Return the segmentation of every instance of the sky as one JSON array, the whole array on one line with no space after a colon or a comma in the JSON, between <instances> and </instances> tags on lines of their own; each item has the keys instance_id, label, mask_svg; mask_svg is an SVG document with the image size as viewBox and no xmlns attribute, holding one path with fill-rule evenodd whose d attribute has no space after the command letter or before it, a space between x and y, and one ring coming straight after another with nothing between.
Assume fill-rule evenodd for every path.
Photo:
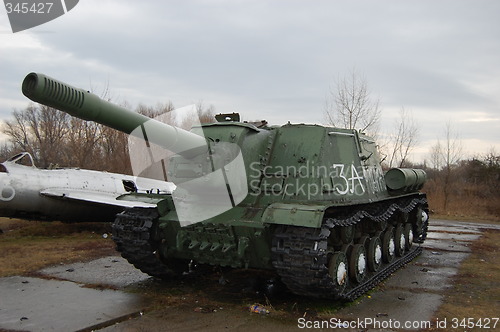
<instances>
[{"instance_id":1,"label":"sky","mask_svg":"<svg viewBox=\"0 0 500 332\"><path fill-rule=\"evenodd\" d=\"M500 1L489 0L417 1L319 1L268 0L238 1L232 0L180 1L82 0L70 12L48 23L12 34L5 8L0 8L0 120L10 120L13 109L24 109L31 102L21 94L21 82L28 72L40 72L72 85L99 93L108 87L114 103L126 103L134 108L139 104L153 106L171 101L176 108L199 102L214 106L217 112L240 112L245 120L267 120L270 124L299 123L325 123L325 100L338 80L354 70L367 81L372 98L379 99L382 112L380 131L383 137L392 133L401 108L411 113L419 128L418 144L411 159L417 163L430 158L430 149L439 139L444 140L447 122L462 143L464 156L469 157L487 153L493 148L500 154Z\"/></svg>"}]
</instances>

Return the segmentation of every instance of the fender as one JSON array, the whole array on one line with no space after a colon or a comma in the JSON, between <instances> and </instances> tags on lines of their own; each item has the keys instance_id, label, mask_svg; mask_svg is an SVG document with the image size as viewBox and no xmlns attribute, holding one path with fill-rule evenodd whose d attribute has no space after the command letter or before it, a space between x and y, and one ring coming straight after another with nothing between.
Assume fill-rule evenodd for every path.
<instances>
[{"instance_id":1,"label":"fender","mask_svg":"<svg viewBox=\"0 0 500 332\"><path fill-rule=\"evenodd\" d=\"M269 224L284 224L298 226L317 228L320 228L323 220L324 213L328 206L326 205L293 204L279 203L273 203L264 210L261 222Z\"/></svg>"}]
</instances>

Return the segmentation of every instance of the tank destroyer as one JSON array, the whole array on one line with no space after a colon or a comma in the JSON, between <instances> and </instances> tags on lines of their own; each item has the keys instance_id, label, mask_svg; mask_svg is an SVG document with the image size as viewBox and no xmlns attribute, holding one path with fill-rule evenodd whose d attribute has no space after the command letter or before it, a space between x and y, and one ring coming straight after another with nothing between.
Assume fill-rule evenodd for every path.
<instances>
[{"instance_id":1,"label":"tank destroyer","mask_svg":"<svg viewBox=\"0 0 500 332\"><path fill-rule=\"evenodd\" d=\"M397 168L383 172L375 140L355 130L305 124L287 124L280 126L256 125L239 121L238 114L220 114L217 122L194 127L190 132L159 122L100 99L90 92L73 87L42 74L29 73L23 81L22 91L28 98L83 119L97 122L146 140L146 148L157 145L175 153L160 161L165 167L165 176L177 186L172 194L156 193L128 193L127 200L154 202L155 208L132 208L118 214L113 226L113 237L118 251L131 263L144 272L159 278L172 278L186 271L190 262L240 268L255 268L275 271L290 290L299 295L336 299L351 300L362 294L418 255L422 249L418 244L426 239L428 220L428 207L425 193L419 192L425 181L425 172L419 169Z\"/></svg>"}]
</instances>

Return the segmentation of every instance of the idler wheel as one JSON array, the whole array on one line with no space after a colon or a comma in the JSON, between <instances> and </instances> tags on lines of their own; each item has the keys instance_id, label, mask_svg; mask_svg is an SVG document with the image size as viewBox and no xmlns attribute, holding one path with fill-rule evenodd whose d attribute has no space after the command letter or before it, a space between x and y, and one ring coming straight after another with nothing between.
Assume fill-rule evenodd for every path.
<instances>
[{"instance_id":1,"label":"idler wheel","mask_svg":"<svg viewBox=\"0 0 500 332\"><path fill-rule=\"evenodd\" d=\"M384 234L382 241L382 257L384 262L389 263L394 259L395 255L395 243L394 236L393 227L389 227Z\"/></svg>"},{"instance_id":2,"label":"idler wheel","mask_svg":"<svg viewBox=\"0 0 500 332\"><path fill-rule=\"evenodd\" d=\"M380 267L382 263L382 243L379 236L376 236L371 239L370 240L368 244L367 256L368 268L373 272L377 271Z\"/></svg>"},{"instance_id":3,"label":"idler wheel","mask_svg":"<svg viewBox=\"0 0 500 332\"><path fill-rule=\"evenodd\" d=\"M406 239L403 226L400 224L396 226L394 238L395 240L395 251L397 256L401 257L405 254L406 244Z\"/></svg>"},{"instance_id":4,"label":"idler wheel","mask_svg":"<svg viewBox=\"0 0 500 332\"><path fill-rule=\"evenodd\" d=\"M340 292L344 290L347 284L348 278L348 269L347 258L344 252L335 252L332 256L329 261L329 273L331 277L336 289Z\"/></svg>"},{"instance_id":5,"label":"idler wheel","mask_svg":"<svg viewBox=\"0 0 500 332\"><path fill-rule=\"evenodd\" d=\"M366 251L364 246L360 244L354 245L350 256L349 263L349 273L352 280L358 283L361 283L365 277L367 272L367 264Z\"/></svg>"},{"instance_id":6,"label":"idler wheel","mask_svg":"<svg viewBox=\"0 0 500 332\"><path fill-rule=\"evenodd\" d=\"M414 237L412 225L410 223L406 223L404 227L404 234L406 242L406 250L410 250L413 244L413 241Z\"/></svg>"},{"instance_id":7,"label":"idler wheel","mask_svg":"<svg viewBox=\"0 0 500 332\"><path fill-rule=\"evenodd\" d=\"M423 233L424 224L427 218L427 214L426 213L421 206L419 206L413 211L414 215L414 234L420 237Z\"/></svg>"}]
</instances>

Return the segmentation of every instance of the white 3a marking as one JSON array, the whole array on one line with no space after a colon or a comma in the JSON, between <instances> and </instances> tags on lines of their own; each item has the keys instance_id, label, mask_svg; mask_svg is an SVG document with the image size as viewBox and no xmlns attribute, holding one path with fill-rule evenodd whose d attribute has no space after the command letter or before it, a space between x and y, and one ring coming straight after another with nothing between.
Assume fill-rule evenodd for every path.
<instances>
[{"instance_id":1,"label":"white 3a marking","mask_svg":"<svg viewBox=\"0 0 500 332\"><path fill-rule=\"evenodd\" d=\"M348 171L344 172L345 166L347 165L341 164L332 164L333 169L340 169L336 177L340 179L339 182L334 184L335 189L340 195L345 195L349 193L353 194L358 183L363 193L366 191L361 181L364 179L357 171L355 166L352 163L349 167L351 168L350 176L348 179L347 175Z\"/></svg>"}]
</instances>

